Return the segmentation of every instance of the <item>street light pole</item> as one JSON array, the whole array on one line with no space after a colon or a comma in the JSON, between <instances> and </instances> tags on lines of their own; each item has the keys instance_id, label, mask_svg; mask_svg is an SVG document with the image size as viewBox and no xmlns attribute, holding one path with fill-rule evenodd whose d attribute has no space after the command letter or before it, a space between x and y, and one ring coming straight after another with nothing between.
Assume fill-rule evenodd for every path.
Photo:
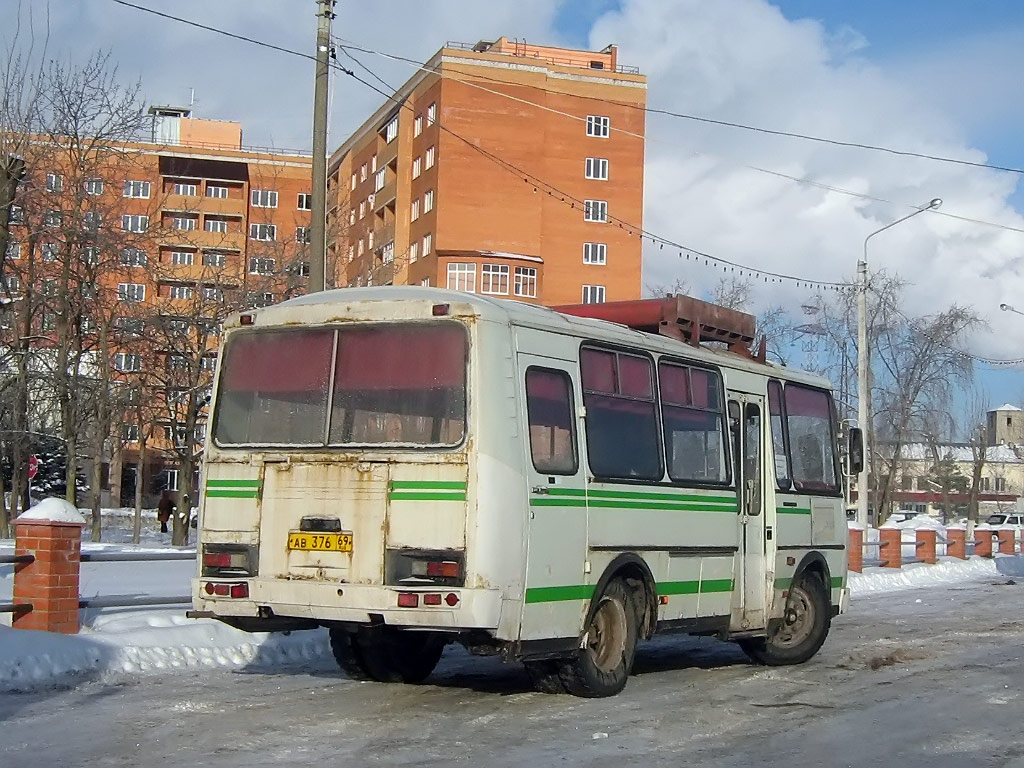
<instances>
[{"instance_id":1,"label":"street light pole","mask_svg":"<svg viewBox=\"0 0 1024 768\"><path fill-rule=\"evenodd\" d=\"M1018 310L1011 305L1002 302L999 306L1000 310L1012 312L1020 315L1024 315L1024 312Z\"/></svg>"},{"instance_id":2,"label":"street light pole","mask_svg":"<svg viewBox=\"0 0 1024 768\"><path fill-rule=\"evenodd\" d=\"M868 345L867 312L867 298L868 276L867 267L868 243L871 238L923 212L940 208L942 199L934 198L926 205L903 217L871 233L865 238L863 248L863 258L857 264L858 283L858 426L863 436L864 444L864 460L862 469L858 476L857 522L863 526L868 526L868 489L870 466L873 448L870 429L871 418L870 399L870 357Z\"/></svg>"}]
</instances>

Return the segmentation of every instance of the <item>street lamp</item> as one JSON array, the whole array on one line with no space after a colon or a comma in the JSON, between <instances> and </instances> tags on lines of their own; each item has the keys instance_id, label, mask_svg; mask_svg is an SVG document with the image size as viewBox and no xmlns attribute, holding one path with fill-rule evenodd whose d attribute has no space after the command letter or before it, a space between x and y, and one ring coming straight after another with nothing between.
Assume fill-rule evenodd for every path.
<instances>
[{"instance_id":1,"label":"street lamp","mask_svg":"<svg viewBox=\"0 0 1024 768\"><path fill-rule=\"evenodd\" d=\"M1015 313L1020 315L1024 315L1024 312L1018 310L1011 305L1004 303L1000 303L999 308L1003 311L1007 311Z\"/></svg>"},{"instance_id":2,"label":"street lamp","mask_svg":"<svg viewBox=\"0 0 1024 768\"><path fill-rule=\"evenodd\" d=\"M872 237L901 223L923 212L940 208L942 199L934 198L926 205L903 217L869 234L864 240L863 259L858 262L858 424L863 436L865 448L865 458L862 470L858 476L857 521L865 527L868 523L868 485L870 458L872 454L869 426L871 420L869 395L870 358L868 346L867 319L867 266L868 242Z\"/></svg>"}]
</instances>

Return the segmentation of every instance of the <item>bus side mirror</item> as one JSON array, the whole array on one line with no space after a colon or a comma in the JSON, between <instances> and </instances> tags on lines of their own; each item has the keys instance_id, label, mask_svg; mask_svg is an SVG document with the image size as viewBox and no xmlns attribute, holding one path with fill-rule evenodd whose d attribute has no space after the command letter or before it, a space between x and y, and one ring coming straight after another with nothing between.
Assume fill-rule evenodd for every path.
<instances>
[{"instance_id":1,"label":"bus side mirror","mask_svg":"<svg viewBox=\"0 0 1024 768\"><path fill-rule=\"evenodd\" d=\"M862 432L859 428L853 427L848 431L847 450L848 471L852 475L860 474L864 467L864 453L863 436Z\"/></svg>"}]
</instances>

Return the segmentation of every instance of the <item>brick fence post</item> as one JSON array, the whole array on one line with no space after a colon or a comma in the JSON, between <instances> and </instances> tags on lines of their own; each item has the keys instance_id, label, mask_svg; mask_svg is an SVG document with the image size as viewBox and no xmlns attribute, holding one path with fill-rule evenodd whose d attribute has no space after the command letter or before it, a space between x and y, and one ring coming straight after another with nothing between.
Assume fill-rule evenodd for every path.
<instances>
[{"instance_id":1,"label":"brick fence post","mask_svg":"<svg viewBox=\"0 0 1024 768\"><path fill-rule=\"evenodd\" d=\"M998 551L1002 554L1015 554L1016 543L1015 538L1015 531L1011 529L1000 529L998 532Z\"/></svg>"},{"instance_id":2,"label":"brick fence post","mask_svg":"<svg viewBox=\"0 0 1024 768\"><path fill-rule=\"evenodd\" d=\"M856 572L862 572L863 568L863 542L864 530L857 528L851 528L848 533L848 570Z\"/></svg>"},{"instance_id":3,"label":"brick fence post","mask_svg":"<svg viewBox=\"0 0 1024 768\"><path fill-rule=\"evenodd\" d=\"M951 557L962 559L966 559L966 530L961 528L949 528L947 531L947 545L946 554Z\"/></svg>"},{"instance_id":4,"label":"brick fence post","mask_svg":"<svg viewBox=\"0 0 1024 768\"><path fill-rule=\"evenodd\" d=\"M14 628L73 634L79 631L79 574L82 530L86 521L73 505L61 499L46 499L14 520L16 540L15 555L34 555L32 563L18 563L14 569L13 602L17 604L31 604L33 610L15 613L12 622Z\"/></svg>"},{"instance_id":5,"label":"brick fence post","mask_svg":"<svg viewBox=\"0 0 1024 768\"><path fill-rule=\"evenodd\" d=\"M902 562L902 530L893 528L879 528L880 552L880 558L882 561L882 567L893 568L901 568Z\"/></svg>"},{"instance_id":6,"label":"brick fence post","mask_svg":"<svg viewBox=\"0 0 1024 768\"><path fill-rule=\"evenodd\" d=\"M979 530L975 529L975 543L974 554L978 556L991 558L993 556L993 535L991 530L987 529Z\"/></svg>"},{"instance_id":7,"label":"brick fence post","mask_svg":"<svg viewBox=\"0 0 1024 768\"><path fill-rule=\"evenodd\" d=\"M916 531L916 541L920 544L917 548L917 556L925 563L934 565L937 561L936 547L937 537L936 530L921 529Z\"/></svg>"}]
</instances>

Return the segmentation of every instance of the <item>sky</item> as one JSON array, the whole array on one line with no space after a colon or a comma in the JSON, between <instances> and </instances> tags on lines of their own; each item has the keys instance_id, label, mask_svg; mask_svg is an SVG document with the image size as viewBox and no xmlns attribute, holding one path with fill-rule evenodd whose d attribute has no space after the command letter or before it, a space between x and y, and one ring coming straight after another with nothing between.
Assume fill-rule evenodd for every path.
<instances>
[{"instance_id":1,"label":"sky","mask_svg":"<svg viewBox=\"0 0 1024 768\"><path fill-rule=\"evenodd\" d=\"M536 43L600 48L615 42L620 61L648 75L648 106L703 118L1024 169L1024 84L1018 55L1024 48L1024 3L1014 0L963 3L958 0L859 0L514 0L382 0L373 4L341 0L334 37L377 51L426 60L446 41L474 42L503 35ZM935 314L955 303L972 307L987 325L964 342L964 350L1001 361L1024 358L1024 316L998 310L1002 302L1024 310L1024 193L1023 175L824 144L651 114L647 126L644 227L669 241L752 268L796 276L804 281L851 282L867 235L937 197L943 205L871 239L868 263L908 280L904 307L911 316ZM0 0L0 13L33 19L37 39L48 29L47 54L80 60L99 47L110 50L124 80L140 79L147 102L188 105L193 97L196 116L241 121L246 144L305 149L309 148L313 62L141 12L111 0ZM315 29L314 0L176 0L131 1L302 53L312 51ZM671 250L645 243L644 285L665 287L681 279L694 293L706 295L723 275L720 267L687 261ZM383 96L340 72L332 80L329 147L337 145L383 101ZM1024 403L1024 367L981 366L988 404ZM338 61L373 83L366 70L398 87L416 68L378 55L339 51ZM790 281L760 285L754 310L777 304L799 308L816 290ZM15 33L9 23L0 32L5 47Z\"/></svg>"}]
</instances>

